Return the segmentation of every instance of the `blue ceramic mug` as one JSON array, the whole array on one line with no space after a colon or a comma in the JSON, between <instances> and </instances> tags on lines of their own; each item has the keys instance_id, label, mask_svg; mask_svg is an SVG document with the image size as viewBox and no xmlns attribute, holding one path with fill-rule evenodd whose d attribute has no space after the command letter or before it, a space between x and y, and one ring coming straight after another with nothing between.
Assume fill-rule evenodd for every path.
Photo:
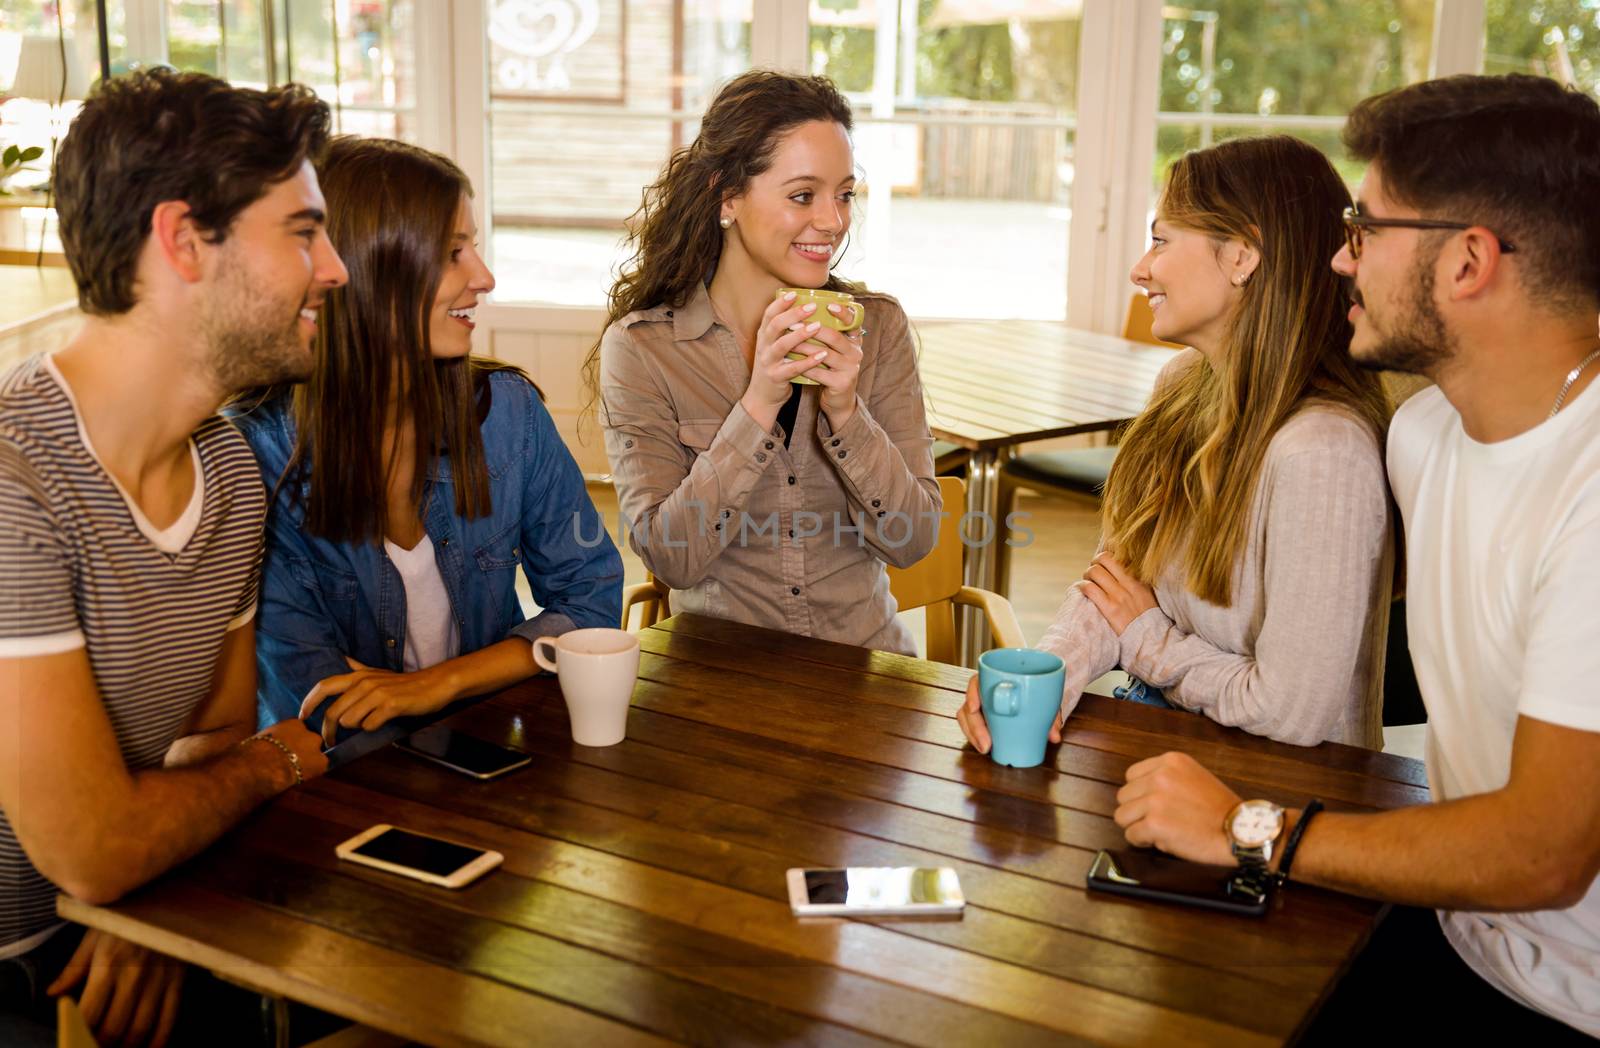
<instances>
[{"instance_id":1,"label":"blue ceramic mug","mask_svg":"<svg viewBox=\"0 0 1600 1048\"><path fill-rule=\"evenodd\" d=\"M1058 656L1041 650L1022 648L1003 648L982 653L979 660L979 690L986 723L992 740L991 756L998 763L1015 767L1035 767L1043 762L1049 730L1061 706L1064 684L1064 663Z\"/></svg>"}]
</instances>

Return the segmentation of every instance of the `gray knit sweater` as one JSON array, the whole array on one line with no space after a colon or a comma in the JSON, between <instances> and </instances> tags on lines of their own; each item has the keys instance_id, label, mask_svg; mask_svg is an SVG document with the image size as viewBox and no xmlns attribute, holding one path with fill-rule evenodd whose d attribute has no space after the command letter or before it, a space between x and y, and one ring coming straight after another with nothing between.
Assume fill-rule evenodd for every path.
<instances>
[{"instance_id":1,"label":"gray knit sweater","mask_svg":"<svg viewBox=\"0 0 1600 1048\"><path fill-rule=\"evenodd\" d=\"M1314 403L1287 421L1268 446L1251 513L1250 534L1234 577L1231 608L1205 602L1185 588L1183 563L1170 564L1154 589L1160 606L1142 613L1119 638L1075 583L1038 646L1061 656L1067 662L1065 705L1070 712L1086 683L1117 666L1163 691L1170 702L1222 723L1285 742L1310 746L1325 740L1381 748L1381 694L1394 555L1383 455L1371 430L1349 412Z\"/></svg>"}]
</instances>

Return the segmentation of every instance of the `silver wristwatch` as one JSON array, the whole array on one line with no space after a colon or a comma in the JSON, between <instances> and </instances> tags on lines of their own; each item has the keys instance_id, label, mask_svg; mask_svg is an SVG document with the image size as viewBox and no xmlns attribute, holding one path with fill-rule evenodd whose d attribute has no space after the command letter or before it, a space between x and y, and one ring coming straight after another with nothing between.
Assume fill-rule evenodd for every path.
<instances>
[{"instance_id":1,"label":"silver wristwatch","mask_svg":"<svg viewBox=\"0 0 1600 1048\"><path fill-rule=\"evenodd\" d=\"M1276 844L1283 832L1286 812L1282 807L1269 801L1257 799L1243 801L1232 809L1225 818L1223 827L1235 858L1241 866L1265 869L1272 860Z\"/></svg>"}]
</instances>

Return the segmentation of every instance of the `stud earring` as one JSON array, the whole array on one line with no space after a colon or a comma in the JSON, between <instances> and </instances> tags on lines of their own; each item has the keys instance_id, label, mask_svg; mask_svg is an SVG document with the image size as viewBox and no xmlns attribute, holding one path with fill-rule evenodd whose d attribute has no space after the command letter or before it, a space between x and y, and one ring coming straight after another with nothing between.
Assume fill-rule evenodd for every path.
<instances>
[{"instance_id":1,"label":"stud earring","mask_svg":"<svg viewBox=\"0 0 1600 1048\"><path fill-rule=\"evenodd\" d=\"M1246 282L1247 277L1243 274L1236 274L1233 278L1233 282L1236 286L1243 287Z\"/></svg>"},{"instance_id":2,"label":"stud earring","mask_svg":"<svg viewBox=\"0 0 1600 1048\"><path fill-rule=\"evenodd\" d=\"M730 229L734 222L733 217L725 216L720 219L719 225L724 229Z\"/></svg>"}]
</instances>

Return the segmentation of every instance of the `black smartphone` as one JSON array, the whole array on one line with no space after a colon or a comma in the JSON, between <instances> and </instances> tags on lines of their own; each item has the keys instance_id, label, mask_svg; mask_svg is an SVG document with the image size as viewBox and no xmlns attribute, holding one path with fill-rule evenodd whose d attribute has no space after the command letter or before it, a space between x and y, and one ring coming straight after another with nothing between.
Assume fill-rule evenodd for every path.
<instances>
[{"instance_id":1,"label":"black smartphone","mask_svg":"<svg viewBox=\"0 0 1600 1048\"><path fill-rule=\"evenodd\" d=\"M521 751L498 745L452 729L436 725L418 731L396 742L398 748L480 780L492 779L530 763L531 757Z\"/></svg>"},{"instance_id":2,"label":"black smartphone","mask_svg":"<svg viewBox=\"0 0 1600 1048\"><path fill-rule=\"evenodd\" d=\"M1133 897L1180 903L1253 916L1263 916L1270 902L1271 880L1266 874L1235 868L1225 868L1188 863L1154 852L1100 850L1095 858L1086 877L1088 889Z\"/></svg>"}]
</instances>

